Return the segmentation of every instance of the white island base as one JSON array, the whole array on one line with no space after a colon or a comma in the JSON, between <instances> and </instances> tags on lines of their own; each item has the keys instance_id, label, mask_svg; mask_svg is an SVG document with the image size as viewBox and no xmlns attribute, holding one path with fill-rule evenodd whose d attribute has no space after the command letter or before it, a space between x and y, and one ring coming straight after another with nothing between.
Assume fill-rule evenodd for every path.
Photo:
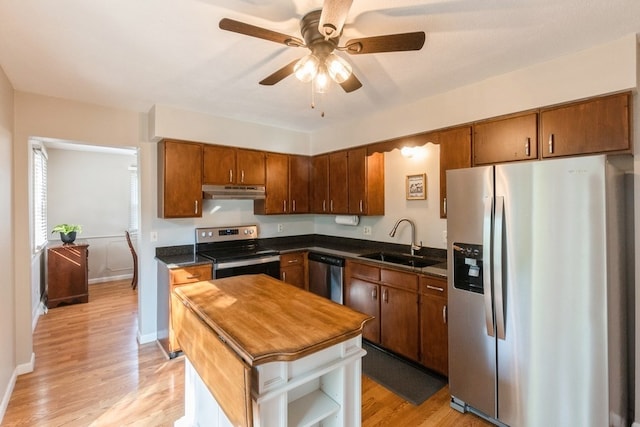
<instances>
[{"instance_id":1,"label":"white island base","mask_svg":"<svg viewBox=\"0 0 640 427\"><path fill-rule=\"evenodd\" d=\"M361 346L361 335L293 361L281 361L265 363L252 368L252 395L253 427L286 427L301 426L352 427L361 425L361 359L366 353ZM200 377L187 357L185 357L185 415L173 424L177 427L195 426L234 427L231 423Z\"/></svg>"}]
</instances>

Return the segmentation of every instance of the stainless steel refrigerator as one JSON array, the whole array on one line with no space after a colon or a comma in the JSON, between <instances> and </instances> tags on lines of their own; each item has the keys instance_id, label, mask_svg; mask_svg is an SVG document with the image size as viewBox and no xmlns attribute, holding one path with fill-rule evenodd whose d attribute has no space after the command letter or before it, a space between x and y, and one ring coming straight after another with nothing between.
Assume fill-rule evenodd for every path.
<instances>
[{"instance_id":1,"label":"stainless steel refrigerator","mask_svg":"<svg viewBox=\"0 0 640 427\"><path fill-rule=\"evenodd\" d=\"M633 279L625 266L626 253L633 250L631 238L625 240L625 181L622 169L614 165L629 159L590 156L562 159L525 162L447 171L447 208L449 320L449 383L452 406L460 411L472 411L494 422L514 427L561 426L627 426L627 290Z\"/></svg>"}]
</instances>

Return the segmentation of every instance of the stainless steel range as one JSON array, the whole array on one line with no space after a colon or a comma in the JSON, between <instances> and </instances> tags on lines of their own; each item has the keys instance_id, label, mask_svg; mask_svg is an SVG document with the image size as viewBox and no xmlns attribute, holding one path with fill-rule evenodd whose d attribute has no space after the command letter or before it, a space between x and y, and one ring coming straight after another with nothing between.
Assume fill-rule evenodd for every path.
<instances>
[{"instance_id":1,"label":"stainless steel range","mask_svg":"<svg viewBox=\"0 0 640 427\"><path fill-rule=\"evenodd\" d=\"M258 239L258 225L246 225L244 226L220 227L196 228L196 249L197 255L213 260L213 279L218 278L234 276L245 274L254 274L263 273L279 279L280 263L280 254L276 251L260 247Z\"/></svg>"}]
</instances>

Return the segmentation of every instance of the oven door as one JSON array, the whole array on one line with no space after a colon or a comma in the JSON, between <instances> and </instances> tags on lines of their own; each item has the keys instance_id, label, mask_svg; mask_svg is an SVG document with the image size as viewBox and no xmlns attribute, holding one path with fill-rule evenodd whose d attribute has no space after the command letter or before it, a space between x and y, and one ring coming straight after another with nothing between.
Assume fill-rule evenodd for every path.
<instances>
[{"instance_id":1,"label":"oven door","mask_svg":"<svg viewBox=\"0 0 640 427\"><path fill-rule=\"evenodd\" d=\"M249 274L257 274L261 273L266 274L277 279L280 277L280 255L273 255L259 258L240 259L232 260L216 263L213 266L213 275L214 279Z\"/></svg>"}]
</instances>

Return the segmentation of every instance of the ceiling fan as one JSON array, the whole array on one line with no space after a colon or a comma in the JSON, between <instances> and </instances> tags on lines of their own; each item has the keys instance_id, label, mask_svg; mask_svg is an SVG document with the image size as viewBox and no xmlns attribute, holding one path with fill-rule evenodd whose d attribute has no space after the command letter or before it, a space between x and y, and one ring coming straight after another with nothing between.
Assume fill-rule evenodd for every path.
<instances>
[{"instance_id":1,"label":"ceiling fan","mask_svg":"<svg viewBox=\"0 0 640 427\"><path fill-rule=\"evenodd\" d=\"M362 84L353 73L351 65L344 59L333 52L339 51L354 55L375 53L420 50L425 43L425 33L421 31L353 39L340 46L339 42L352 0L325 0L322 9L307 13L301 20L300 24L302 39L223 17L219 24L221 29L271 41L291 47L305 47L311 50L309 54L284 66L258 83L265 85L274 85L293 73L298 79L305 82L311 81L315 92L325 92L330 78L336 82L348 93L361 88Z\"/></svg>"}]
</instances>

